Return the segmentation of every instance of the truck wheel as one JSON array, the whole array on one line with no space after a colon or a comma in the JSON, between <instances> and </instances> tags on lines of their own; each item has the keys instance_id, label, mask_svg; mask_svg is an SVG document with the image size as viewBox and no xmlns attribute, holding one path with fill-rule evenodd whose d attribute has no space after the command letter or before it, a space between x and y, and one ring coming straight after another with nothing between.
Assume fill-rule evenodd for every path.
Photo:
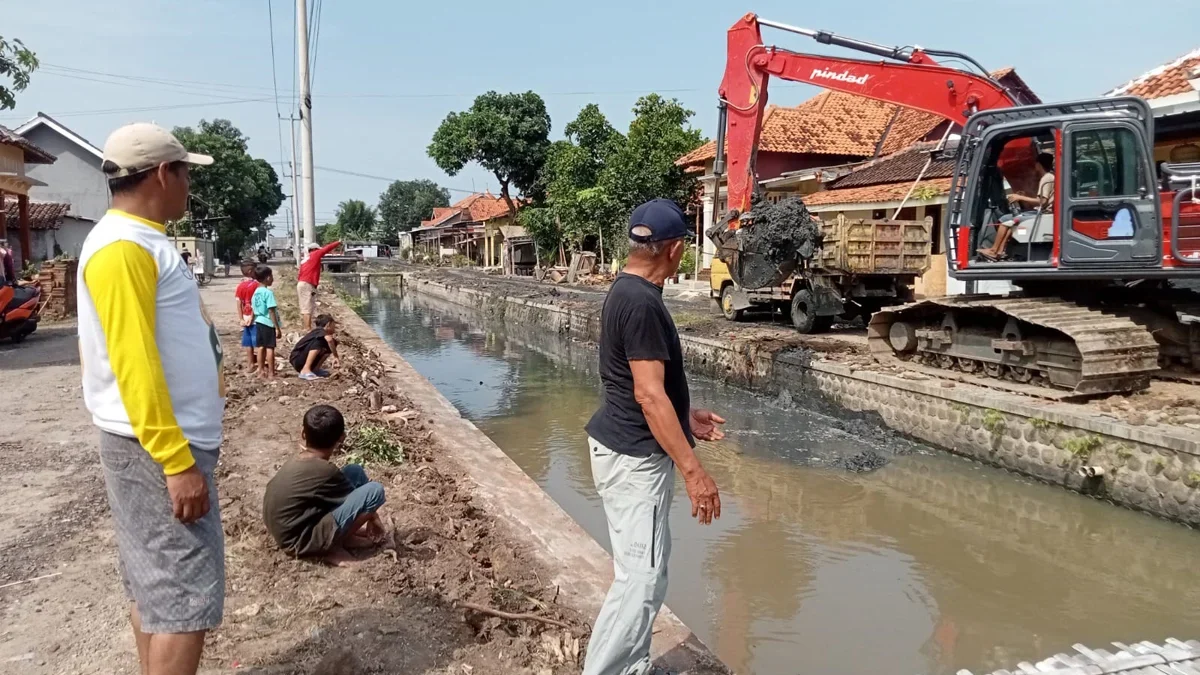
<instances>
[{"instance_id":1,"label":"truck wheel","mask_svg":"<svg viewBox=\"0 0 1200 675\"><path fill-rule=\"evenodd\" d=\"M818 332L818 318L815 313L815 307L812 294L807 290L800 290L793 297L791 305L791 317L793 325L800 333L807 334Z\"/></svg>"},{"instance_id":2,"label":"truck wheel","mask_svg":"<svg viewBox=\"0 0 1200 675\"><path fill-rule=\"evenodd\" d=\"M741 321L744 316L744 309L733 309L733 287L731 284L723 287L720 295L719 302L722 313L727 320L734 321Z\"/></svg>"}]
</instances>

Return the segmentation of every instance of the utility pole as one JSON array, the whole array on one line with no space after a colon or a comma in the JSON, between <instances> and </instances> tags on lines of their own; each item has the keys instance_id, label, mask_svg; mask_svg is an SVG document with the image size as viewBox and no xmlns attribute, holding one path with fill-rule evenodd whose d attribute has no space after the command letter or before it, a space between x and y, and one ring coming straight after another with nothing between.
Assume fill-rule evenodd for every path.
<instances>
[{"instance_id":1,"label":"utility pole","mask_svg":"<svg viewBox=\"0 0 1200 675\"><path fill-rule=\"evenodd\" d=\"M291 194L292 204L293 248L295 261L298 267L303 255L301 239L301 231L300 214L298 208L298 188L296 168L296 155L295 120L294 116L289 116L291 140L291 167L292 190Z\"/></svg>"},{"instance_id":2,"label":"utility pole","mask_svg":"<svg viewBox=\"0 0 1200 675\"><path fill-rule=\"evenodd\" d=\"M315 216L311 111L312 111L310 85L308 32L306 0L296 0L297 42L297 53L299 73L300 101L302 180L303 221L303 232L306 243L315 241Z\"/></svg>"}]
</instances>

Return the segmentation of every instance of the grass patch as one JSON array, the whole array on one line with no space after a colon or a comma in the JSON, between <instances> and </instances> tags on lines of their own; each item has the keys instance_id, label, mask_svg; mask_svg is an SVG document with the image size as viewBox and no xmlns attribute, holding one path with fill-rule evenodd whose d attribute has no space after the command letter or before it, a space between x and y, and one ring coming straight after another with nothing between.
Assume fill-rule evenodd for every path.
<instances>
[{"instance_id":1,"label":"grass patch","mask_svg":"<svg viewBox=\"0 0 1200 675\"><path fill-rule=\"evenodd\" d=\"M1191 483L1196 484L1200 484L1200 472L1190 472L1188 475L1188 479Z\"/></svg>"},{"instance_id":2,"label":"grass patch","mask_svg":"<svg viewBox=\"0 0 1200 675\"><path fill-rule=\"evenodd\" d=\"M1006 424L1006 419L1000 411L993 409L988 409L985 413L982 420L982 425L987 431L993 435L999 435L1005 430Z\"/></svg>"},{"instance_id":3,"label":"grass patch","mask_svg":"<svg viewBox=\"0 0 1200 675\"><path fill-rule=\"evenodd\" d=\"M393 465L402 464L405 460L403 445L394 439L390 431L384 427L372 425L365 425L357 428L350 434L346 441L342 458L344 464L359 464L365 466L373 464L388 464Z\"/></svg>"},{"instance_id":4,"label":"grass patch","mask_svg":"<svg viewBox=\"0 0 1200 675\"><path fill-rule=\"evenodd\" d=\"M1034 417L1028 420L1029 424L1035 429L1040 430L1044 430L1056 426L1056 423L1042 418Z\"/></svg>"},{"instance_id":5,"label":"grass patch","mask_svg":"<svg viewBox=\"0 0 1200 675\"><path fill-rule=\"evenodd\" d=\"M365 306L365 302L360 297L352 295L343 291L340 289L336 289L335 292L342 302L353 311L358 312Z\"/></svg>"},{"instance_id":6,"label":"grass patch","mask_svg":"<svg viewBox=\"0 0 1200 675\"><path fill-rule=\"evenodd\" d=\"M1101 437L1090 434L1085 436L1075 437L1067 440L1064 444L1064 448L1081 461L1087 461L1096 450L1102 445Z\"/></svg>"}]
</instances>

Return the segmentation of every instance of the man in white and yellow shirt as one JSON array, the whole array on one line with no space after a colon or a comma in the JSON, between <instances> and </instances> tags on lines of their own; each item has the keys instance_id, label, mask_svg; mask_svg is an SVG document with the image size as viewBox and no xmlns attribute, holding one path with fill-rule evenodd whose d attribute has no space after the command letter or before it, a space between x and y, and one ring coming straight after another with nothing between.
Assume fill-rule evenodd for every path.
<instances>
[{"instance_id":1,"label":"man in white and yellow shirt","mask_svg":"<svg viewBox=\"0 0 1200 675\"><path fill-rule=\"evenodd\" d=\"M142 673L149 675L196 673L206 632L221 623L224 587L224 549L214 472L221 443L224 399L220 344L202 306L194 276L165 233L164 222L184 216L189 192L189 164L211 165L211 157L188 153L171 133L153 124L132 124L114 131L105 144L102 168L108 177L113 206L88 235L80 255L78 281L79 328L85 402L100 433L100 456L115 527L122 581L132 603L131 616Z\"/></svg>"}]
</instances>

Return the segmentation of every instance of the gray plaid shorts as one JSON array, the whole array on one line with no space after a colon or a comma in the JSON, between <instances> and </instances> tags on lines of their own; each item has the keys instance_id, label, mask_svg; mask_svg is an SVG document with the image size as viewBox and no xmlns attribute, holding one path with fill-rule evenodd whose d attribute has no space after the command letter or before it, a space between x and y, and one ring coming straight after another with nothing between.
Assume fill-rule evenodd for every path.
<instances>
[{"instance_id":1,"label":"gray plaid shorts","mask_svg":"<svg viewBox=\"0 0 1200 675\"><path fill-rule=\"evenodd\" d=\"M212 629L221 623L224 598L224 540L214 474L220 450L207 451L191 448L197 467L204 473L209 489L210 510L203 518L188 525L181 524L174 516L162 468L136 440L101 431L100 453L109 503L115 523L120 573L126 594L137 605L143 632L155 634L191 632Z\"/></svg>"}]
</instances>

